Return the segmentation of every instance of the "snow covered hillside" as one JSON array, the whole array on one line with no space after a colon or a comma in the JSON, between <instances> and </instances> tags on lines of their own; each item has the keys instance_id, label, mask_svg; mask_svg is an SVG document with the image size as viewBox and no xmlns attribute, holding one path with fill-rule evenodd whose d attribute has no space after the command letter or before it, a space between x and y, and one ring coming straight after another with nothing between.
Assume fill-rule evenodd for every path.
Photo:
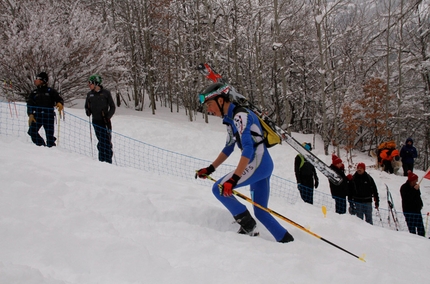
<instances>
[{"instance_id":1,"label":"snow covered hillside","mask_svg":"<svg viewBox=\"0 0 430 284\"><path fill-rule=\"evenodd\" d=\"M210 184L194 180L192 171L189 179L173 176L168 171L164 174L100 163L95 158L66 150L61 147L67 137L62 136L58 147L49 149L34 146L25 135L19 137L0 135L0 279L1 283L254 283L428 283L430 240L403 231L399 232L379 226L372 226L353 216L347 214L340 216L330 210L324 219L320 206L305 205L299 198L293 205L281 197L273 196L269 204L270 208L302 225L327 240L354 254L365 257L366 263L321 240L280 220L295 238L294 242L286 244L276 243L266 229L260 225L260 236L253 238L236 234L238 226L223 206L211 195ZM160 148L210 162L216 157L225 140L225 130L218 117L210 117L210 124L205 124L199 116L195 122L189 122L183 113L172 113L161 107L154 116L147 110L140 112L119 108L112 121L115 132ZM274 174L294 182L293 160L296 154L287 144L270 148L275 164ZM369 169L377 184L381 197L381 207L386 208L384 184L390 186L397 209L401 211L399 188L406 178ZM424 179L422 186L424 213L430 211L429 196L430 181ZM329 164L332 158L323 155L322 142L318 140L314 153ZM80 104L74 109L66 108L67 113L87 119ZM329 194L328 181L319 173L321 193ZM358 153L353 162L374 163L370 158ZM300 141L311 142L312 136L293 134ZM240 153L236 153L227 161L234 165ZM60 127L66 128L69 121L67 117ZM5 118L10 113L3 113L1 123L6 123ZM416 171L420 179L424 172Z\"/></svg>"}]
</instances>

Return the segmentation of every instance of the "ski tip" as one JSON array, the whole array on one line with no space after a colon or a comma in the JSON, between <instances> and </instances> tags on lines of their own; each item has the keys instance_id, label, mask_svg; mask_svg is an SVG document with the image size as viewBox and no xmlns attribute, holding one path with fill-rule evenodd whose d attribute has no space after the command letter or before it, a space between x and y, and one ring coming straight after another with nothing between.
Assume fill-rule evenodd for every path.
<instances>
[{"instance_id":1,"label":"ski tip","mask_svg":"<svg viewBox=\"0 0 430 284\"><path fill-rule=\"evenodd\" d=\"M358 258L358 259L364 262L366 262L365 257L367 255L363 254L359 257Z\"/></svg>"}]
</instances>

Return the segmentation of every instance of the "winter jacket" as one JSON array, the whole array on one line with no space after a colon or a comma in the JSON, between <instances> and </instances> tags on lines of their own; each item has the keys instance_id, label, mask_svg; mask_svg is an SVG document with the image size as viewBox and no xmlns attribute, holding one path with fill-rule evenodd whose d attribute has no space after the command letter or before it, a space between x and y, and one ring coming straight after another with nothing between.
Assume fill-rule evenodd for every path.
<instances>
[{"instance_id":1,"label":"winter jacket","mask_svg":"<svg viewBox=\"0 0 430 284\"><path fill-rule=\"evenodd\" d=\"M399 151L395 149L394 150L390 149L385 149L380 152L381 164L382 164L384 160L389 161L391 162L394 158L399 156ZM398 161L398 158L397 159Z\"/></svg>"},{"instance_id":2,"label":"winter jacket","mask_svg":"<svg viewBox=\"0 0 430 284\"><path fill-rule=\"evenodd\" d=\"M401 148L400 155L401 159L402 157L402 162L405 164L414 164L414 159L417 158L417 151L415 147L413 146L413 140L412 138L408 138L405 143L405 145ZM412 144L410 145L408 144L409 140Z\"/></svg>"},{"instance_id":3,"label":"winter jacket","mask_svg":"<svg viewBox=\"0 0 430 284\"><path fill-rule=\"evenodd\" d=\"M318 186L319 182L319 180L314 166L303 158L300 154L296 156L294 164L294 168L295 172L296 180L298 184L301 184L309 188L313 188Z\"/></svg>"},{"instance_id":4,"label":"winter jacket","mask_svg":"<svg viewBox=\"0 0 430 284\"><path fill-rule=\"evenodd\" d=\"M349 196L350 186L350 180L349 182L345 175L344 169L340 169L334 165L332 164L331 163L330 168L337 173L342 177L342 181L341 184L337 185L329 181L330 189L332 196L343 198L346 198L346 196Z\"/></svg>"},{"instance_id":5,"label":"winter jacket","mask_svg":"<svg viewBox=\"0 0 430 284\"><path fill-rule=\"evenodd\" d=\"M421 213L421 210L423 206L423 203L421 198L421 194L420 190L416 190L415 188L411 186L409 182L407 181L406 183L401 186L400 191L402 199L402 206L403 212L410 213Z\"/></svg>"},{"instance_id":6,"label":"winter jacket","mask_svg":"<svg viewBox=\"0 0 430 284\"><path fill-rule=\"evenodd\" d=\"M376 185L372 177L366 172L360 175L356 172L353 176L353 186L350 187L351 189L350 197L355 201L361 203L372 203L372 196L375 200L375 205L379 205L379 197Z\"/></svg>"},{"instance_id":7,"label":"winter jacket","mask_svg":"<svg viewBox=\"0 0 430 284\"><path fill-rule=\"evenodd\" d=\"M54 89L44 85L39 87L32 91L27 100L27 113L28 115L32 114L36 114L42 112L52 112L54 115L54 107L58 103L64 103L58 92ZM49 108L48 110L45 108Z\"/></svg>"},{"instance_id":8,"label":"winter jacket","mask_svg":"<svg viewBox=\"0 0 430 284\"><path fill-rule=\"evenodd\" d=\"M92 122L101 122L108 123L114 114L116 107L111 95L110 91L103 88L97 93L94 89L88 92L85 104L85 109L87 116L93 115Z\"/></svg>"}]
</instances>

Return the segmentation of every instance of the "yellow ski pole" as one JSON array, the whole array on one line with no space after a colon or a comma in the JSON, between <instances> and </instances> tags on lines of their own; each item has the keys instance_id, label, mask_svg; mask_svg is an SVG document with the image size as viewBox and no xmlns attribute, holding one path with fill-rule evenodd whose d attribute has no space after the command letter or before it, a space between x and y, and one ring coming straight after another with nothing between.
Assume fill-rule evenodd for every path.
<instances>
[{"instance_id":1,"label":"yellow ski pole","mask_svg":"<svg viewBox=\"0 0 430 284\"><path fill-rule=\"evenodd\" d=\"M365 262L364 255L362 256L358 256L339 246L329 241L307 229L301 225L284 216L269 208L267 208L255 202L250 198L240 193L235 190L232 190L233 194L245 200L250 203L254 206L259 208L279 218L300 229L317 238L343 251L355 257L364 262ZM208 175L206 177L211 180L215 182L217 181ZM220 183L219 187L222 189L222 185Z\"/></svg>"}]
</instances>

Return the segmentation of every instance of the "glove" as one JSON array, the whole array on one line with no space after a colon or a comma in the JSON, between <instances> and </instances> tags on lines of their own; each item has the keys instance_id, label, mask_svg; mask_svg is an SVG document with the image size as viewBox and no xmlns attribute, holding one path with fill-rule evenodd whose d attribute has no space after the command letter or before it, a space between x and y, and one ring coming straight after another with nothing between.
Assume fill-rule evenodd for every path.
<instances>
[{"instance_id":1,"label":"glove","mask_svg":"<svg viewBox=\"0 0 430 284\"><path fill-rule=\"evenodd\" d=\"M33 122L36 123L36 121L33 114L30 114L29 117L28 122L28 124L30 127Z\"/></svg>"},{"instance_id":2,"label":"glove","mask_svg":"<svg viewBox=\"0 0 430 284\"><path fill-rule=\"evenodd\" d=\"M349 175L348 173L347 178L350 182L353 178L354 177L350 174Z\"/></svg>"},{"instance_id":3,"label":"glove","mask_svg":"<svg viewBox=\"0 0 430 284\"><path fill-rule=\"evenodd\" d=\"M319 184L319 180L315 180L315 184L314 185L315 189L318 188Z\"/></svg>"},{"instance_id":4,"label":"glove","mask_svg":"<svg viewBox=\"0 0 430 284\"><path fill-rule=\"evenodd\" d=\"M91 111L88 109L86 109L86 114L87 116L91 116Z\"/></svg>"},{"instance_id":5,"label":"glove","mask_svg":"<svg viewBox=\"0 0 430 284\"><path fill-rule=\"evenodd\" d=\"M349 206L350 205L348 209L348 211L351 215L355 215L356 213L356 206L354 202L349 202Z\"/></svg>"},{"instance_id":6,"label":"glove","mask_svg":"<svg viewBox=\"0 0 430 284\"><path fill-rule=\"evenodd\" d=\"M59 112L61 112L63 109L63 104L59 102L56 104L56 106Z\"/></svg>"},{"instance_id":7,"label":"glove","mask_svg":"<svg viewBox=\"0 0 430 284\"><path fill-rule=\"evenodd\" d=\"M195 179L197 179L197 177L204 179L206 179L206 177L214 172L215 170L214 166L211 164L209 167L196 170Z\"/></svg>"},{"instance_id":8,"label":"glove","mask_svg":"<svg viewBox=\"0 0 430 284\"><path fill-rule=\"evenodd\" d=\"M233 189L237 184L238 180L239 182L240 177L235 174L233 174L233 176L222 185L219 185L220 193L220 195L227 197L231 196L233 193Z\"/></svg>"},{"instance_id":9,"label":"glove","mask_svg":"<svg viewBox=\"0 0 430 284\"><path fill-rule=\"evenodd\" d=\"M377 210L379 207L379 200L378 200L375 198L374 197L375 207Z\"/></svg>"}]
</instances>

